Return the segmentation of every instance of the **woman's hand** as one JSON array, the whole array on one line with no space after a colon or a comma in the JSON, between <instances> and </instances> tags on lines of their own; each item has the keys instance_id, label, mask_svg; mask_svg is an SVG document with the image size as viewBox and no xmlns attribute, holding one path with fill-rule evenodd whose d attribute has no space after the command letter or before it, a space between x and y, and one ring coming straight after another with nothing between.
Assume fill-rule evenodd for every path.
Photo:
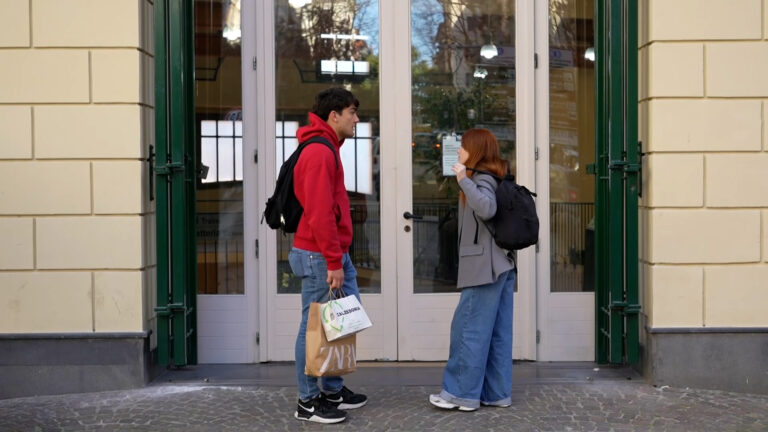
<instances>
[{"instance_id":1,"label":"woman's hand","mask_svg":"<svg viewBox=\"0 0 768 432\"><path fill-rule=\"evenodd\" d=\"M460 163L456 163L452 168L453 172L456 174L457 182L459 182L465 178L466 178L466 166Z\"/></svg>"}]
</instances>

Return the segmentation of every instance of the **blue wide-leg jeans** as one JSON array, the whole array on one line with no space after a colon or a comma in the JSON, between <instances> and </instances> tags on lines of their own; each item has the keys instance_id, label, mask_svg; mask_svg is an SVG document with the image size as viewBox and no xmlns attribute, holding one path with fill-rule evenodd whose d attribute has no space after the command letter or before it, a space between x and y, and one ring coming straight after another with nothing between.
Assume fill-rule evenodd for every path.
<instances>
[{"instance_id":1,"label":"blue wide-leg jeans","mask_svg":"<svg viewBox=\"0 0 768 432\"><path fill-rule=\"evenodd\" d=\"M516 270L513 269L500 275L496 282L485 285L463 288L461 292L460 300L454 314L451 326L449 358L444 371L442 391L440 395L444 400L466 407L477 408L480 404L505 406L511 403L513 316L513 299Z\"/></svg>"},{"instance_id":2,"label":"blue wide-leg jeans","mask_svg":"<svg viewBox=\"0 0 768 432\"><path fill-rule=\"evenodd\" d=\"M305 367L306 331L310 302L327 302L329 298L329 286L327 282L327 265L326 261L320 252L314 252L293 248L289 254L289 263L294 274L302 279L302 316L295 347L295 356L296 372L300 399L306 401L318 395L321 391L318 385L318 378L304 374ZM360 300L359 290L357 283L357 273L349 255L345 253L342 260L342 267L344 271L344 281L342 289L346 295L354 295ZM335 393L341 390L343 383L343 377L321 377L322 390L327 393Z\"/></svg>"}]
</instances>

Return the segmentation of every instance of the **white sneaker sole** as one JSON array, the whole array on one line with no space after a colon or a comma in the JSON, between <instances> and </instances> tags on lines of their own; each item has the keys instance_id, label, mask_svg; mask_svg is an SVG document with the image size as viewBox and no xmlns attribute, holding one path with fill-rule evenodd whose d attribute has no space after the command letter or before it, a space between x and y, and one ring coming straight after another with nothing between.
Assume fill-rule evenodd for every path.
<instances>
[{"instance_id":1,"label":"white sneaker sole","mask_svg":"<svg viewBox=\"0 0 768 432\"><path fill-rule=\"evenodd\" d=\"M343 422L346 418L346 417L330 419L324 418L314 415L309 418L300 417L298 411L295 411L294 417L299 420L325 424L331 424Z\"/></svg>"},{"instance_id":2,"label":"white sneaker sole","mask_svg":"<svg viewBox=\"0 0 768 432\"><path fill-rule=\"evenodd\" d=\"M430 395L429 400L431 404L439 408L448 410L452 410L457 409L464 412L472 412L477 410L477 408L474 408L462 406L449 402L443 399L437 395Z\"/></svg>"}]
</instances>

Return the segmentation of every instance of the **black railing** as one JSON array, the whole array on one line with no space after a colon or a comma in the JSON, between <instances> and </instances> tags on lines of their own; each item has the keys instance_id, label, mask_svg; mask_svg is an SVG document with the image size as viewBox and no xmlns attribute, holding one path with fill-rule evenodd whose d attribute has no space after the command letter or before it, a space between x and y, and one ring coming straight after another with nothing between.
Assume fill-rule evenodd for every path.
<instances>
[{"instance_id":1,"label":"black railing","mask_svg":"<svg viewBox=\"0 0 768 432\"><path fill-rule=\"evenodd\" d=\"M594 214L594 203L580 203L563 202L550 204L550 230L551 292L571 292L594 291L593 281L594 263L593 258L594 250L588 246L590 233L594 232L593 222Z\"/></svg>"},{"instance_id":2,"label":"black railing","mask_svg":"<svg viewBox=\"0 0 768 432\"><path fill-rule=\"evenodd\" d=\"M458 265L458 235L457 204L445 203L415 203L413 213L423 217L412 221L413 237L415 292L443 292L455 290L456 276ZM589 236L593 231L590 224L594 216L594 203L562 203L550 204L551 233L550 238L551 292L570 292L593 291L593 262ZM353 224L353 242L350 248L350 256L360 272L380 272L381 256L380 207L378 202L370 203L352 203L351 208ZM279 293L300 293L300 281L292 276L287 260L293 239L291 235L277 235L278 278ZM380 286L371 286L370 282L365 286L360 285L363 292L380 292ZM380 277L371 279L380 282Z\"/></svg>"}]
</instances>

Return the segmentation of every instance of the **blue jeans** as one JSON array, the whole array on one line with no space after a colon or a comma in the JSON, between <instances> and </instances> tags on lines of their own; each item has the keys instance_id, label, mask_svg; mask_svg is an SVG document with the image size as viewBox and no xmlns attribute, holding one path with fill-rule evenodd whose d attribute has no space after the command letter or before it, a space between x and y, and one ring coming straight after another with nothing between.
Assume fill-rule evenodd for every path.
<instances>
[{"instance_id":1,"label":"blue jeans","mask_svg":"<svg viewBox=\"0 0 768 432\"><path fill-rule=\"evenodd\" d=\"M289 263L294 274L302 279L302 317L295 347L295 356L296 372L300 399L307 400L316 397L320 392L317 377L308 376L304 373L305 367L306 331L310 302L328 302L329 286L327 282L327 265L326 261L320 252L314 252L293 248L289 254ZM346 295L354 295L360 299L357 281L357 273L349 255L345 253L342 260L342 267L344 271L344 277L343 290ZM341 390L343 383L343 377L322 377L322 390L327 393L335 393Z\"/></svg>"},{"instance_id":2,"label":"blue jeans","mask_svg":"<svg viewBox=\"0 0 768 432\"><path fill-rule=\"evenodd\" d=\"M482 403L489 405L506 405L511 402L513 317L513 299L516 270L513 269L500 275L497 281L490 284L466 288L462 289L459 303L454 314L451 326L449 358L444 371L442 391L440 395L443 399L458 405L476 408Z\"/></svg>"}]
</instances>

